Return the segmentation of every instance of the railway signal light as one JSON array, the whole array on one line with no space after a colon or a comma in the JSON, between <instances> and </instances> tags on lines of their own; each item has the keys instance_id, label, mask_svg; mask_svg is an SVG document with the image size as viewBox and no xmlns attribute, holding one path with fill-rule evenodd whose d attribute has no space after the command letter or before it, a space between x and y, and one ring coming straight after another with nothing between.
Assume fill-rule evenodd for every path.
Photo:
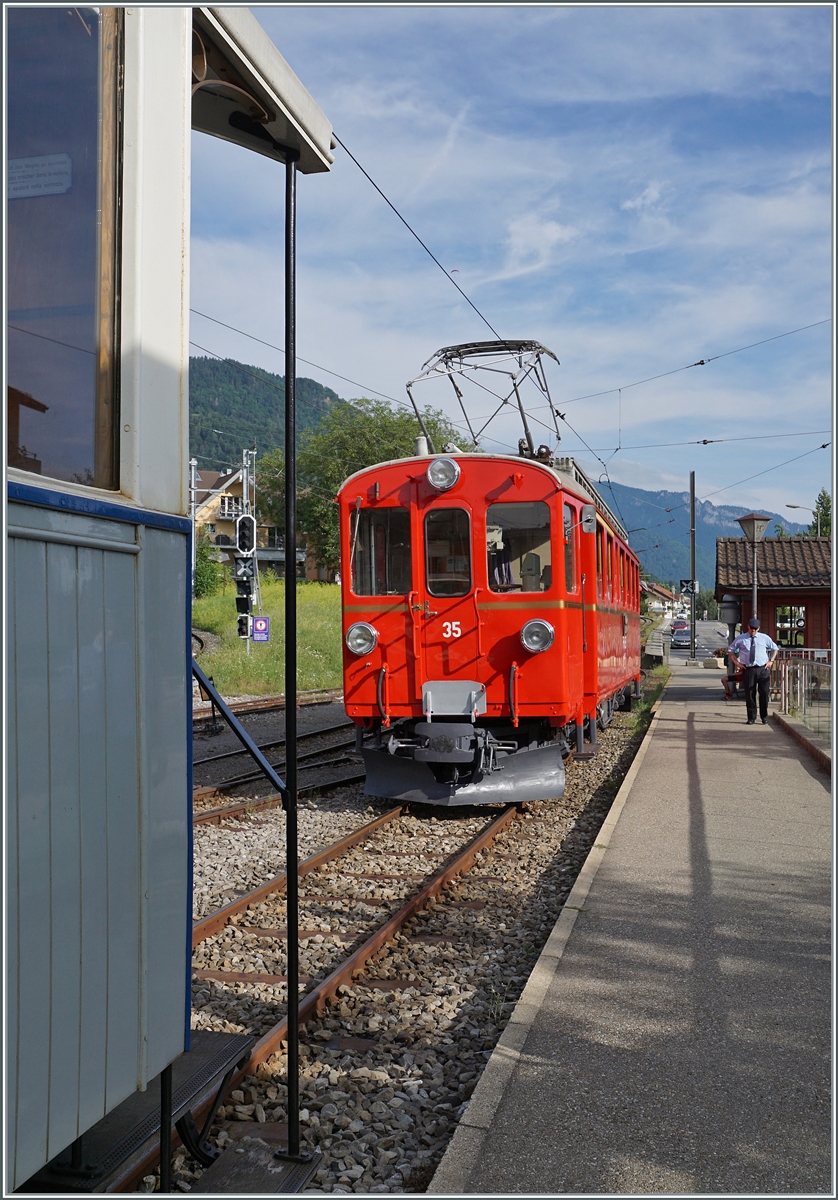
<instances>
[{"instance_id":1,"label":"railway signal light","mask_svg":"<svg viewBox=\"0 0 838 1200\"><path fill-rule=\"evenodd\" d=\"M246 639L250 637L250 621L251 619L249 614L238 615L237 624L238 622L238 637Z\"/></svg>"},{"instance_id":2,"label":"railway signal light","mask_svg":"<svg viewBox=\"0 0 838 1200\"><path fill-rule=\"evenodd\" d=\"M237 519L236 534L236 544L239 554L250 556L254 554L256 543L256 520L252 515L244 514Z\"/></svg>"},{"instance_id":3,"label":"railway signal light","mask_svg":"<svg viewBox=\"0 0 838 1200\"><path fill-rule=\"evenodd\" d=\"M234 576L237 582L241 580L253 580L255 567L254 561L252 557L235 557L235 565Z\"/></svg>"}]
</instances>

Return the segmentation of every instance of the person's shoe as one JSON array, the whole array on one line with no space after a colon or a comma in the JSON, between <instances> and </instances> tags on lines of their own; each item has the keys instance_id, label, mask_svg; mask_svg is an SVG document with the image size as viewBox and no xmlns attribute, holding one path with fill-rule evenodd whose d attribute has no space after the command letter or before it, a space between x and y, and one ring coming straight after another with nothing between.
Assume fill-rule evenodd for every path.
<instances>
[{"instance_id":1,"label":"person's shoe","mask_svg":"<svg viewBox=\"0 0 838 1200\"><path fill-rule=\"evenodd\" d=\"M754 719L748 718L746 722L749 726L755 724L755 717Z\"/></svg>"},{"instance_id":2,"label":"person's shoe","mask_svg":"<svg viewBox=\"0 0 838 1200\"><path fill-rule=\"evenodd\" d=\"M761 723L765 725L768 721L768 717L762 717L761 719Z\"/></svg>"}]
</instances>

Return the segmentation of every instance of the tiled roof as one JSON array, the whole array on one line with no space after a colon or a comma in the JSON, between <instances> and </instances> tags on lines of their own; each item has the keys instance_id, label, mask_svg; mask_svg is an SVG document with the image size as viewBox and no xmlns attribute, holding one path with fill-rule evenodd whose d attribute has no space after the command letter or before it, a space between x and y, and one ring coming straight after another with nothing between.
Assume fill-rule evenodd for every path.
<instances>
[{"instance_id":1,"label":"tiled roof","mask_svg":"<svg viewBox=\"0 0 838 1200\"><path fill-rule=\"evenodd\" d=\"M831 580L831 538L765 538L757 543L757 581L759 587L780 588L829 588ZM752 586L752 571L753 553L751 543L744 538L717 538L716 543L716 592L731 588L746 588Z\"/></svg>"}]
</instances>

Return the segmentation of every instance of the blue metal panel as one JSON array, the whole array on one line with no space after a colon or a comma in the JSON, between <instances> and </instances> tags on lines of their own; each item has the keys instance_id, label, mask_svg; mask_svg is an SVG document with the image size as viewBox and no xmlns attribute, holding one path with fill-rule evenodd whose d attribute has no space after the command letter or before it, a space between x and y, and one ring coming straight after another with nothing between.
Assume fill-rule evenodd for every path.
<instances>
[{"instance_id":1,"label":"blue metal panel","mask_svg":"<svg viewBox=\"0 0 838 1200\"><path fill-rule=\"evenodd\" d=\"M106 1107L108 1111L134 1090L138 1082L137 1051L144 1033L140 1025L140 989L142 980L140 874L140 811L142 778L138 755L139 730L148 698L138 695L137 661L142 630L136 619L136 581L134 568L142 563L118 554L105 554L103 587L107 742L107 875L107 1050Z\"/></svg>"},{"instance_id":2,"label":"blue metal panel","mask_svg":"<svg viewBox=\"0 0 838 1200\"><path fill-rule=\"evenodd\" d=\"M51 922L50 987L51 1012L49 1045L50 1051L49 1131L47 1153L52 1157L77 1136L76 1105L67 1106L66 1097L78 1094L80 1003L80 862L81 858L79 768L77 595L76 572L77 549L65 544L46 544L47 623L49 740L47 750L50 773L50 853L49 898Z\"/></svg>"},{"instance_id":3,"label":"blue metal panel","mask_svg":"<svg viewBox=\"0 0 838 1200\"><path fill-rule=\"evenodd\" d=\"M7 1028L17 1031L19 1020L18 991L19 963L18 924L19 920L18 899L18 877L16 856L10 855L6 864L6 897L5 930L6 961L8 974L5 992ZM6 747L6 786L8 796L16 796L18 788L16 761L17 727L15 705L9 702L7 710ZM5 812L5 826L7 841L10 846L17 846L19 842L17 806L9 803ZM7 1095L17 1096L19 1065L17 1054L13 1052L6 1055L6 1071ZM5 1145L13 1158L16 1139L15 1109L7 1104L4 1115L5 1123ZM14 637L7 639L7 691L10 698L16 674L16 658ZM13 588L7 588L7 620L9 629L15 629L15 593ZM8 560L8 568L12 570L11 551Z\"/></svg>"},{"instance_id":4,"label":"blue metal panel","mask_svg":"<svg viewBox=\"0 0 838 1200\"><path fill-rule=\"evenodd\" d=\"M153 1076L184 1049L183 998L170 984L177 971L183 980L187 961L183 932L190 919L188 887L190 820L185 819L184 788L188 770L187 711L184 701L191 676L179 614L183 611L180 598L189 590L191 570L187 543L182 536L158 529L144 529L142 601L146 634L142 647L146 681L155 680L154 704L148 707L144 730L144 759L148 776L147 807L146 868L150 884L147 913L148 1075Z\"/></svg>"},{"instance_id":5,"label":"blue metal panel","mask_svg":"<svg viewBox=\"0 0 838 1200\"><path fill-rule=\"evenodd\" d=\"M78 1129L85 1130L106 1114L106 1065L108 992L102 985L108 953L107 899L108 895L107 852L108 811L107 769L108 722L104 699L106 695L105 648L104 555L88 548L78 550L78 615L79 683L78 710L80 732L80 793L84 800L80 813L81 841L81 960L80 1005L84 1017L80 1028Z\"/></svg>"},{"instance_id":6,"label":"blue metal panel","mask_svg":"<svg viewBox=\"0 0 838 1200\"><path fill-rule=\"evenodd\" d=\"M9 1053L27 1065L20 1075L16 1109L16 1155L17 1183L26 1178L47 1159L49 1040L51 1008L50 982L49 823L49 764L45 748L49 745L48 690L48 664L46 638L47 610L45 582L47 545L20 540L11 544L8 560L10 588L13 592L16 623L8 639L14 646L16 674L8 689L16 708L17 815L18 841L9 854L17 869L19 967L17 977L19 1020L16 1030L10 1027Z\"/></svg>"},{"instance_id":7,"label":"blue metal panel","mask_svg":"<svg viewBox=\"0 0 838 1200\"><path fill-rule=\"evenodd\" d=\"M184 616L188 611L189 571L188 539L180 529L137 526L91 515L11 504L9 508L9 694L15 718L9 725L9 881L19 880L9 899L9 948L19 945L18 990L9 1006L9 1062L25 1058L27 1071L10 1075L10 1149L14 1148L16 1187L177 1055L183 1047L188 956L183 933L190 919L188 770L189 664Z\"/></svg>"},{"instance_id":8,"label":"blue metal panel","mask_svg":"<svg viewBox=\"0 0 838 1200\"><path fill-rule=\"evenodd\" d=\"M187 518L145 510L89 497L59 492L54 490L9 481L8 486L8 501L19 501L26 504L42 506L50 510L69 512L152 527L168 529L189 535L191 530L191 521Z\"/></svg>"}]
</instances>

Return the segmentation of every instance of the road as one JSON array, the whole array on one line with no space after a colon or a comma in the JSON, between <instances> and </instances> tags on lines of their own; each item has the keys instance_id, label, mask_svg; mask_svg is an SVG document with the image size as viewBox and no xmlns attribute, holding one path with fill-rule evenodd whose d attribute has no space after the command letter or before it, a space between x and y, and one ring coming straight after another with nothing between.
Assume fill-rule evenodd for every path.
<instances>
[{"instance_id":1,"label":"road","mask_svg":"<svg viewBox=\"0 0 838 1200\"><path fill-rule=\"evenodd\" d=\"M701 659L709 656L717 649L728 645L728 628L717 621L696 621L696 658ZM689 645L683 647L671 645L670 650L670 660L680 659L684 661L689 657ZM661 629L664 636L669 636L671 631L671 622L666 621Z\"/></svg>"}]
</instances>

